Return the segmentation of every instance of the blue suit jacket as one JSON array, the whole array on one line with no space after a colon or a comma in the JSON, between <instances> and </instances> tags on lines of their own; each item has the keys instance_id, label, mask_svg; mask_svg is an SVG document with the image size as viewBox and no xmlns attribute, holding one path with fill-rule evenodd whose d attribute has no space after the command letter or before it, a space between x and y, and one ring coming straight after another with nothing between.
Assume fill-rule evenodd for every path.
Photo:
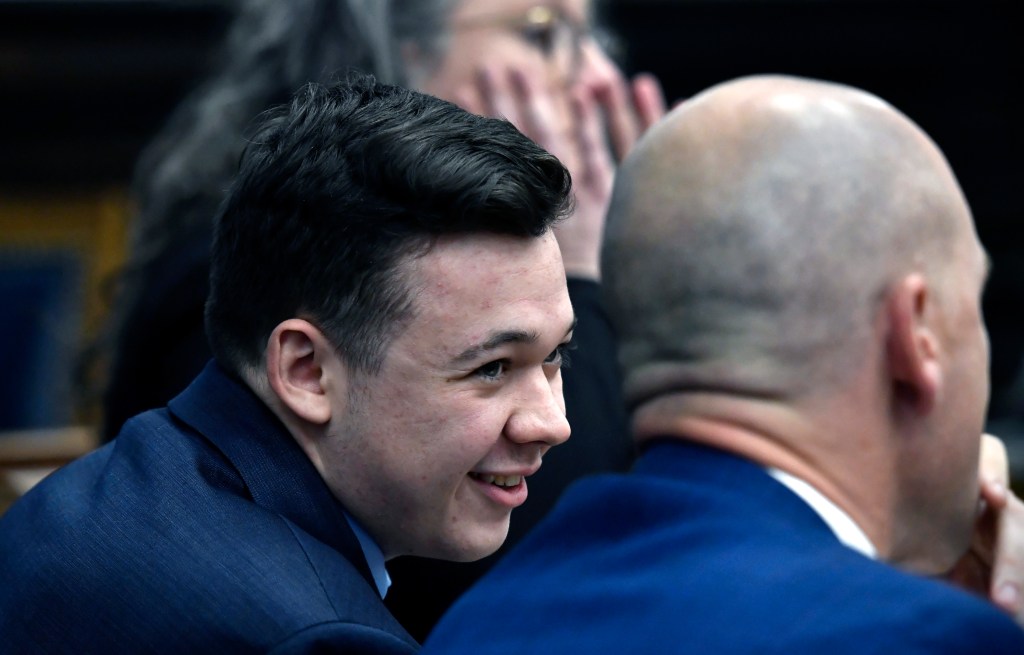
<instances>
[{"instance_id":1,"label":"blue suit jacket","mask_svg":"<svg viewBox=\"0 0 1024 655\"><path fill-rule=\"evenodd\" d=\"M992 606L943 583L907 574L844 547L808 505L757 466L722 452L687 444L663 442L649 448L630 475L605 476L578 483L530 536L454 606L425 643L423 653L610 653L766 653L793 654L1024 653L1024 632Z\"/></svg>"},{"instance_id":2,"label":"blue suit jacket","mask_svg":"<svg viewBox=\"0 0 1024 655\"><path fill-rule=\"evenodd\" d=\"M292 437L250 390L211 364L167 409L148 412L130 421L116 441L58 471L32 490L0 519L0 653L271 652L415 653L417 645L390 615L381 601L359 545L339 505Z\"/></svg>"}]
</instances>

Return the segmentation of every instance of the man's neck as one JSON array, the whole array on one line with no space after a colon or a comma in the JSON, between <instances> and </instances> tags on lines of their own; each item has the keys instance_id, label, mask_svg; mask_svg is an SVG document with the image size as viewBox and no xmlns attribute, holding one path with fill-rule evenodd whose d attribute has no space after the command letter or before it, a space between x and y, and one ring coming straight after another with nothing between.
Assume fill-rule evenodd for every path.
<instances>
[{"instance_id":1,"label":"man's neck","mask_svg":"<svg viewBox=\"0 0 1024 655\"><path fill-rule=\"evenodd\" d=\"M884 466L876 466L873 459L879 456L845 433L818 425L804 414L781 403L758 399L738 399L710 394L676 394L661 397L638 408L633 416L633 432L639 445L652 438L676 438L729 452L769 469L776 469L802 481L844 514L864 533L878 556L885 559L890 549L892 505L890 501L893 491Z\"/></svg>"}]
</instances>

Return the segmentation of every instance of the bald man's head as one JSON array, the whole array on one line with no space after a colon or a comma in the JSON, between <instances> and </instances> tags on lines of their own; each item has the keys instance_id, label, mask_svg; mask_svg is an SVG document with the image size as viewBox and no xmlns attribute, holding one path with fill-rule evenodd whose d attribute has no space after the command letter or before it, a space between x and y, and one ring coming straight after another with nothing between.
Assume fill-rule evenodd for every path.
<instances>
[{"instance_id":1,"label":"bald man's head","mask_svg":"<svg viewBox=\"0 0 1024 655\"><path fill-rule=\"evenodd\" d=\"M940 150L911 121L875 96L840 85L776 76L746 78L719 85L682 104L646 135L618 172L602 262L610 309L621 339L627 399L634 404L668 391L705 389L784 398L839 382L870 336L872 319L890 281L915 268L938 274L962 235L974 236L969 210Z\"/></svg>"}]
</instances>

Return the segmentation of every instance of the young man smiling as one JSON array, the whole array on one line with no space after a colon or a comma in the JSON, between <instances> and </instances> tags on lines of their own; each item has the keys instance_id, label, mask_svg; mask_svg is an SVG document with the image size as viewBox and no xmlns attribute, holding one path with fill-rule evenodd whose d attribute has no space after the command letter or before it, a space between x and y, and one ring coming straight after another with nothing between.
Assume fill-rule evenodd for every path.
<instances>
[{"instance_id":1,"label":"young man smiling","mask_svg":"<svg viewBox=\"0 0 1024 655\"><path fill-rule=\"evenodd\" d=\"M0 643L16 652L307 652L410 653L417 646L380 602L389 582L383 561L404 554L468 561L494 552L505 538L511 510L527 499L527 476L537 471L545 451L569 438L561 391L560 358L575 325L559 249L550 228L568 207L569 175L561 164L505 122L476 117L435 98L359 78L339 87L308 86L285 106L262 117L218 218L206 326L216 359L166 408L130 420L115 442L65 468L30 492L0 523Z\"/></svg>"}]
</instances>

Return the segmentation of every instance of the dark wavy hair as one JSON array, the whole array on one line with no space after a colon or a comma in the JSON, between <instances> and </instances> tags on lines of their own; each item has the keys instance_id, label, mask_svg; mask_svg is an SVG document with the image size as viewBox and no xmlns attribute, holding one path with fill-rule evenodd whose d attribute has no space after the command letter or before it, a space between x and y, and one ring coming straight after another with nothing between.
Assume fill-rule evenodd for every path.
<instances>
[{"instance_id":1,"label":"dark wavy hair","mask_svg":"<svg viewBox=\"0 0 1024 655\"><path fill-rule=\"evenodd\" d=\"M209 76L180 103L138 159L132 188L137 211L132 223L126 262L111 288L114 302L105 329L85 352L79 369L84 406L102 393L104 439L112 438L126 419L143 410L164 405L198 373L207 358L206 338L203 334L203 312L214 217L235 172L251 120L267 108L285 102L302 85L310 81L329 82L351 70L365 71L388 83L408 84L401 50L411 45L428 66L442 56L447 36L446 27L453 0L241 0Z\"/></svg>"},{"instance_id":2,"label":"dark wavy hair","mask_svg":"<svg viewBox=\"0 0 1024 655\"><path fill-rule=\"evenodd\" d=\"M475 116L446 101L378 81L371 76L353 75L345 83L329 86L313 83L302 88L288 104L265 112L242 157L239 171L218 216L212 255L211 294L206 309L206 330L217 360L238 373L261 362L268 336L278 323L292 317L303 317L318 326L353 368L372 373L380 366L387 343L413 312L412 291L403 276L402 263L426 250L438 235L488 232L537 238L570 210L570 176L562 164L506 121Z\"/></svg>"}]
</instances>

